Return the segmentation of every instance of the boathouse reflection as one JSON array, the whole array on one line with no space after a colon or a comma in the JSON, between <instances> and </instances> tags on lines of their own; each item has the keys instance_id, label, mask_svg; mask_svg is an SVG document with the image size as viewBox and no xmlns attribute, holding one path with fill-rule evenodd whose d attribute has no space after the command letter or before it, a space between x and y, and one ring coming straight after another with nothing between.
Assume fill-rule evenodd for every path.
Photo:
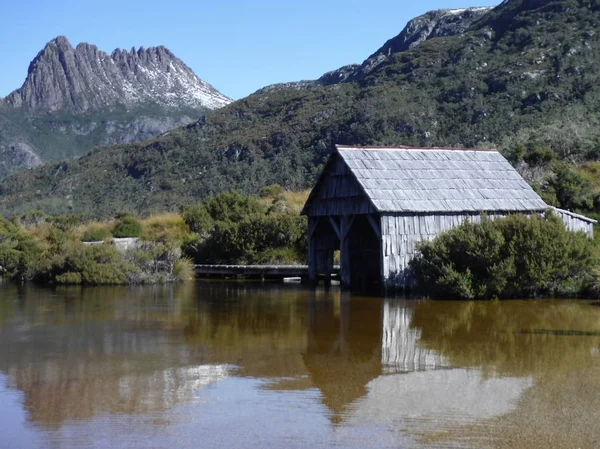
<instances>
[{"instance_id":1,"label":"boathouse reflection","mask_svg":"<svg viewBox=\"0 0 600 449\"><path fill-rule=\"evenodd\" d=\"M366 384L381 374L381 308L380 303L374 306L371 299L352 298L346 293L333 292L331 293L312 294L308 302L308 343L303 356L304 363L314 386L321 391L323 404L331 411L331 422L341 422L350 405L358 399L366 394Z\"/></svg>"}]
</instances>

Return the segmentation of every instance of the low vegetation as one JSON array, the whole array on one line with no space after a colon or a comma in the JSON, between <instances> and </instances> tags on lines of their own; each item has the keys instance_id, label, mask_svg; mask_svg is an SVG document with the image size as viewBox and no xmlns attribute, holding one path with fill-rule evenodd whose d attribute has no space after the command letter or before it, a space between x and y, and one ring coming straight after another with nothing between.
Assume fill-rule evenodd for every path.
<instances>
[{"instance_id":1,"label":"low vegetation","mask_svg":"<svg viewBox=\"0 0 600 449\"><path fill-rule=\"evenodd\" d=\"M588 292L593 286L598 264L596 245L582 233L568 232L559 218L548 211L545 217L514 215L507 218L494 220L486 219L480 225L468 222L419 246L420 254L411 264L420 291L429 296L459 299L474 299L571 296Z\"/></svg>"},{"instance_id":2,"label":"low vegetation","mask_svg":"<svg viewBox=\"0 0 600 449\"><path fill-rule=\"evenodd\" d=\"M306 262L307 248L306 231L307 227L306 218L299 215L297 208L290 206L283 191L272 190L261 198L251 196L246 196L236 191L228 192L212 197L197 205L181 208L182 216L192 233L185 238L184 252L198 263L279 264L289 264Z\"/></svg>"},{"instance_id":3,"label":"low vegetation","mask_svg":"<svg viewBox=\"0 0 600 449\"><path fill-rule=\"evenodd\" d=\"M30 281L47 284L80 284L84 285L158 283L190 279L194 274L193 262L212 263L294 263L306 261L305 218L298 215L300 198L306 198L306 193L290 193L272 185L261 197L247 196L233 190L207 199L202 203L181 208L181 213L167 213L138 219L127 213L118 213L113 220L82 222L79 215L53 217L37 210L14 218L10 221L0 217L0 268L3 274L19 281ZM113 238L137 238L134 244L126 249L120 249Z\"/></svg>"}]
</instances>

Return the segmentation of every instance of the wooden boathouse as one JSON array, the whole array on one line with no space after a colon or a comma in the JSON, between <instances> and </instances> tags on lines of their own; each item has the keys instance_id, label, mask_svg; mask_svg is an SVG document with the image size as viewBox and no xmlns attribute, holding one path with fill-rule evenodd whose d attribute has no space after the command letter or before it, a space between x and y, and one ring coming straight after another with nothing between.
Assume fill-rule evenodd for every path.
<instances>
[{"instance_id":1,"label":"wooden boathouse","mask_svg":"<svg viewBox=\"0 0 600 449\"><path fill-rule=\"evenodd\" d=\"M492 219L514 213L540 213L550 208L497 150L441 148L385 147L351 147L338 145L326 164L302 211L308 218L309 260L309 276L313 281L332 272L335 251L340 250L340 276L343 287L367 288L376 285L390 287L408 287L411 282L409 263L414 256L418 242L429 240L467 220L478 222L484 214ZM554 209L571 231L584 231L592 238L594 220L566 211Z\"/></svg>"}]
</instances>

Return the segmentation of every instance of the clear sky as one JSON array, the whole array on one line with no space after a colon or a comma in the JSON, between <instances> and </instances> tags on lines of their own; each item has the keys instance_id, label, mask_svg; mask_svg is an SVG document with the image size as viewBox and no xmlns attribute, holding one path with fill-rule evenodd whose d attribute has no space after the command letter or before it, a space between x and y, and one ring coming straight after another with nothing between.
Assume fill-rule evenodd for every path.
<instances>
[{"instance_id":1,"label":"clear sky","mask_svg":"<svg viewBox=\"0 0 600 449\"><path fill-rule=\"evenodd\" d=\"M75 47L80 41L94 44L108 53L117 48L164 45L193 69L199 77L234 99L242 98L260 88L273 83L317 78L326 72L351 63L360 63L390 38L398 34L409 20L431 9L497 5L501 0L225 0L101 0L0 0L1 23L0 28L0 97L23 85L29 63L48 41L59 35L65 35Z\"/></svg>"}]
</instances>

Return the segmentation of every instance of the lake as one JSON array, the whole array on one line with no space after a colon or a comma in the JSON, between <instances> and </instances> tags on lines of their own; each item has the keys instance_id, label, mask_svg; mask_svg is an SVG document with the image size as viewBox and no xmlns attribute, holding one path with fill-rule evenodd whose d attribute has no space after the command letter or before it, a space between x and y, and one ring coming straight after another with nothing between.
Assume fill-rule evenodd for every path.
<instances>
[{"instance_id":1,"label":"lake","mask_svg":"<svg viewBox=\"0 0 600 449\"><path fill-rule=\"evenodd\" d=\"M0 448L252 448L600 448L600 306L592 301L530 301L472 302L387 299L356 296L333 289L312 291L301 286L193 283L172 286L73 288L49 289L3 282L0 291Z\"/></svg>"}]
</instances>

